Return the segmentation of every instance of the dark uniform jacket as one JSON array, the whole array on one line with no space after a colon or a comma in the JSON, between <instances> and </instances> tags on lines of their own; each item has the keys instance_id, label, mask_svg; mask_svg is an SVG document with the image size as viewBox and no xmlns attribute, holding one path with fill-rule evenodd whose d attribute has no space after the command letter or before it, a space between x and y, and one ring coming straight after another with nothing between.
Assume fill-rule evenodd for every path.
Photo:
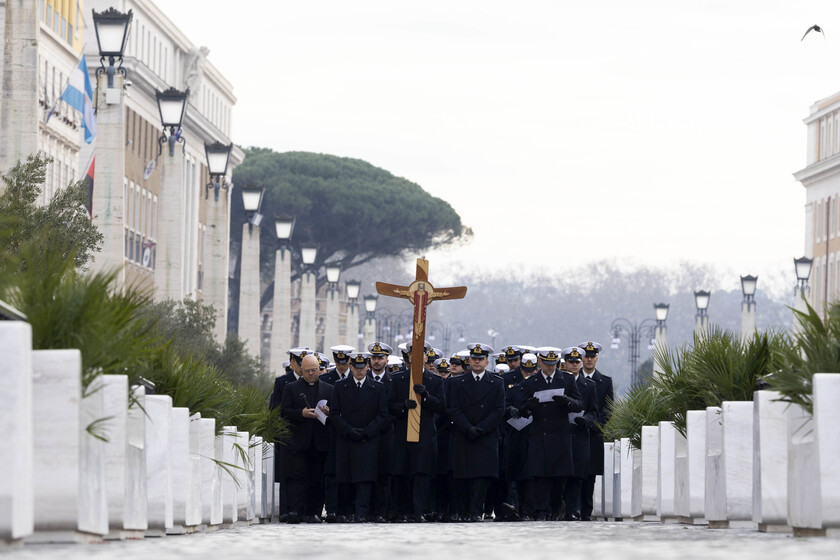
<instances>
[{"instance_id":1,"label":"dark uniform jacket","mask_svg":"<svg viewBox=\"0 0 840 560\"><path fill-rule=\"evenodd\" d=\"M524 377L521 371L521 366L504 373L502 377L504 381L506 388L509 388L517 385L523 381Z\"/></svg>"},{"instance_id":2,"label":"dark uniform jacket","mask_svg":"<svg viewBox=\"0 0 840 560\"><path fill-rule=\"evenodd\" d=\"M330 418L337 436L336 449L336 481L350 483L365 482L376 482L378 475L378 458L381 429L388 417L385 387L369 378L365 378L360 389L354 378L351 376L338 382L334 387ZM349 434L353 428L361 428L365 432L362 440L353 440Z\"/></svg>"},{"instance_id":3,"label":"dark uniform jacket","mask_svg":"<svg viewBox=\"0 0 840 560\"><path fill-rule=\"evenodd\" d=\"M570 426L571 432L574 463L574 476L580 478L587 477L590 467L590 427L595 427L594 423L597 415L596 392L595 382L587 379L581 372L576 379L577 388L580 393L584 413L582 417L586 425L581 427L577 422L572 422Z\"/></svg>"},{"instance_id":4,"label":"dark uniform jacket","mask_svg":"<svg viewBox=\"0 0 840 560\"><path fill-rule=\"evenodd\" d=\"M526 401L539 391L564 388L564 394L573 400L570 405L552 400L529 407L533 416L533 421L530 426L526 468L532 477L563 477L572 476L574 472L570 426L568 419L568 413L582 410L578 389L572 376L563 372L554 372L550 386L542 373L538 372L523 382Z\"/></svg>"},{"instance_id":5,"label":"dark uniform jacket","mask_svg":"<svg viewBox=\"0 0 840 560\"><path fill-rule=\"evenodd\" d=\"M590 428L590 458L588 476L603 475L604 458L603 435L599 426L605 425L611 415L607 405L614 399L612 378L603 374L596 369L592 376L592 380L595 382L596 390L596 401L597 413L595 421L597 425Z\"/></svg>"},{"instance_id":6,"label":"dark uniform jacket","mask_svg":"<svg viewBox=\"0 0 840 560\"><path fill-rule=\"evenodd\" d=\"M453 382L458 376L453 377L452 375L442 380L442 390L444 398L444 409L435 415L435 420L437 435L437 448L436 471L439 475L448 473L452 471L451 456L451 433L453 430L453 422L451 412L449 405L450 399L449 394Z\"/></svg>"},{"instance_id":7,"label":"dark uniform jacket","mask_svg":"<svg viewBox=\"0 0 840 560\"><path fill-rule=\"evenodd\" d=\"M386 421L382 424L381 431L381 437L379 447L378 468L380 474L390 475L392 471L394 435L394 419L392 415L388 414ZM387 398L390 393L390 386L392 379L391 374L386 370L380 378L386 397L386 408L387 406ZM372 370L368 370L367 376L376 384Z\"/></svg>"},{"instance_id":8,"label":"dark uniform jacket","mask_svg":"<svg viewBox=\"0 0 840 560\"><path fill-rule=\"evenodd\" d=\"M404 475L420 473L432 475L436 474L437 438L437 430L435 420L436 413L444 412L444 398L442 378L424 369L422 384L426 387L426 397L422 399L420 419L419 441L415 443L406 442L408 422L408 411L404 403L408 397L411 380L410 372L405 369L393 375L390 387L389 412L395 418L394 427L393 462L392 473L396 475Z\"/></svg>"},{"instance_id":9,"label":"dark uniform jacket","mask_svg":"<svg viewBox=\"0 0 840 560\"><path fill-rule=\"evenodd\" d=\"M328 383L334 386L341 378L335 367L324 374L320 375L319 379ZM344 375L344 379L352 378L352 374L351 369L348 368Z\"/></svg>"},{"instance_id":10,"label":"dark uniform jacket","mask_svg":"<svg viewBox=\"0 0 840 560\"><path fill-rule=\"evenodd\" d=\"M500 425L503 420L505 403L503 379L499 376L485 371L480 381L475 382L475 374L471 373L462 375L454 379L450 391L450 407L453 417L455 431L452 435L453 445L453 475L455 479L467 478L488 477L497 478L499 474L499 433ZM471 441L466 434L471 426L479 427L482 435Z\"/></svg>"},{"instance_id":11,"label":"dark uniform jacket","mask_svg":"<svg viewBox=\"0 0 840 560\"><path fill-rule=\"evenodd\" d=\"M332 402L333 386L317 380L312 387L302 378L285 385L281 402L281 415L290 423L291 436L286 444L288 449L298 451L307 450L312 444L319 452L327 452L330 444L330 435L329 428L318 420L313 418L304 418L301 411L305 408L314 408L320 400L327 400L328 407Z\"/></svg>"},{"instance_id":12,"label":"dark uniform jacket","mask_svg":"<svg viewBox=\"0 0 840 560\"><path fill-rule=\"evenodd\" d=\"M292 372L276 377L274 383L274 388L270 397L269 408L274 409L281 405L280 404L285 386L299 378ZM284 463L283 454L285 447L281 442L275 442L275 480L280 481L285 474L283 469Z\"/></svg>"},{"instance_id":13,"label":"dark uniform jacket","mask_svg":"<svg viewBox=\"0 0 840 560\"><path fill-rule=\"evenodd\" d=\"M529 436L531 425L526 426L521 430L517 430L506 422L512 416L507 412L511 407L517 410L522 409L525 404L525 385L521 382L517 384L509 384L505 386L506 409L505 420L505 436L503 452L504 462L504 468L508 481L526 480L530 478L525 468Z\"/></svg>"}]
</instances>

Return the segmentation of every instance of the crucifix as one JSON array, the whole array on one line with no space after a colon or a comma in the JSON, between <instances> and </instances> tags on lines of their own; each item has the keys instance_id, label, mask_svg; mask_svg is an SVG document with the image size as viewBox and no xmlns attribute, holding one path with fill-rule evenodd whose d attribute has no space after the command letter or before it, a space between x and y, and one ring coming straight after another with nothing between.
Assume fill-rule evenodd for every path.
<instances>
[{"instance_id":1,"label":"crucifix","mask_svg":"<svg viewBox=\"0 0 840 560\"><path fill-rule=\"evenodd\" d=\"M422 384L425 352L424 347L425 337L426 307L435 300L462 299L466 294L467 288L462 286L438 289L434 288L428 279L428 270L429 264L426 259L418 258L417 262L415 282L408 286L400 286L376 281L377 292L382 295L407 299L413 303L414 308L412 341L411 346L409 394L408 398L417 402L417 407L408 410L408 427L406 437L408 442L419 442L421 404L414 391L414 385Z\"/></svg>"}]
</instances>

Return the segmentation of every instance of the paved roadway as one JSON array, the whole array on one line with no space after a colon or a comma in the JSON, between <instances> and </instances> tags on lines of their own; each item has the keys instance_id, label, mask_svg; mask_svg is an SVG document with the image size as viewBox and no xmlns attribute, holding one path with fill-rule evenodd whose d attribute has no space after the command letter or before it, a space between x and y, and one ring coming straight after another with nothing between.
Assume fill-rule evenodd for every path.
<instances>
[{"instance_id":1,"label":"paved roadway","mask_svg":"<svg viewBox=\"0 0 840 560\"><path fill-rule=\"evenodd\" d=\"M535 560L543 558L616 560L637 558L641 560L709 558L739 560L786 558L800 560L808 558L840 558L840 538L797 538L781 534L766 534L740 529L712 530L702 527L649 523L561 522L501 523L484 522L480 524L300 525L295 526L272 524L241 527L209 533L90 545L29 545L0 553L0 559L48 559L185 560L198 558L296 559L403 560L410 557L437 560L456 558L467 560Z\"/></svg>"}]
</instances>

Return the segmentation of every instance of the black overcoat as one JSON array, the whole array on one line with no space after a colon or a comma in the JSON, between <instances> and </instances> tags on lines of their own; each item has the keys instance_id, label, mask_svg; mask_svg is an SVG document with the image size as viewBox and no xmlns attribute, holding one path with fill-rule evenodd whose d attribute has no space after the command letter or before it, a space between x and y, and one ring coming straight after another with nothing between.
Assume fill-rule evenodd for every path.
<instances>
[{"instance_id":1,"label":"black overcoat","mask_svg":"<svg viewBox=\"0 0 840 560\"><path fill-rule=\"evenodd\" d=\"M420 418L419 441L415 443L406 442L408 419L408 411L404 404L408 396L411 376L409 371L403 370L392 375L388 409L394 420L393 464L392 471L393 475L425 474L432 475L436 474L437 443L437 429L435 421L436 413L444 412L444 396L441 378L427 370L423 372L423 384L426 389L426 396L422 402Z\"/></svg>"},{"instance_id":2,"label":"black overcoat","mask_svg":"<svg viewBox=\"0 0 840 560\"><path fill-rule=\"evenodd\" d=\"M485 371L480 381L476 382L474 373L464 374L454 379L450 391L450 407L453 417L455 430L452 435L453 446L452 450L453 470L453 477L457 479L485 477L499 478L499 430L504 414L505 399L504 394L504 383L501 377ZM466 436L467 428L476 426L483 432L478 438L471 440Z\"/></svg>"},{"instance_id":3,"label":"black overcoat","mask_svg":"<svg viewBox=\"0 0 840 560\"><path fill-rule=\"evenodd\" d=\"M569 406L562 402L551 401L537 404L532 409L533 421L530 426L526 468L531 477L564 477L573 476L574 471L571 436L568 413L581 411L580 396L576 384L572 376L563 372L554 372L550 386L542 373L538 373L523 382L526 400L532 397L539 391L563 388L565 395L574 400Z\"/></svg>"},{"instance_id":4,"label":"black overcoat","mask_svg":"<svg viewBox=\"0 0 840 560\"><path fill-rule=\"evenodd\" d=\"M612 378L603 374L596 369L592 376L592 381L594 381L596 388L596 400L597 412L596 419L597 425L590 426L590 458L588 476L603 475L604 457L604 441L602 432L598 425L602 426L606 424L611 414L609 409L609 405L614 399Z\"/></svg>"},{"instance_id":5,"label":"black overcoat","mask_svg":"<svg viewBox=\"0 0 840 560\"><path fill-rule=\"evenodd\" d=\"M381 427L381 434L379 446L378 468L380 475L390 475L392 471L394 435L394 417L389 413L386 420ZM391 374L387 371L383 373L380 383L383 385L386 397L386 408L387 406L387 397L390 393L390 386L392 379ZM377 383L373 378L372 370L368 370L367 376L375 383Z\"/></svg>"},{"instance_id":6,"label":"black overcoat","mask_svg":"<svg viewBox=\"0 0 840 560\"><path fill-rule=\"evenodd\" d=\"M336 480L343 483L376 482L378 475L378 459L381 429L388 417L386 396L384 386L366 377L360 389L352 376L336 383L333 395L333 404L330 410L330 416L336 435ZM365 433L364 439L357 441L351 439L348 435L353 428L362 428Z\"/></svg>"},{"instance_id":7,"label":"black overcoat","mask_svg":"<svg viewBox=\"0 0 840 560\"><path fill-rule=\"evenodd\" d=\"M301 415L303 409L317 406L317 402L327 399L327 406L331 405L333 390L333 386L324 382L316 381L317 389L317 396L314 402L304 400L300 393L305 393L306 381L302 378L285 385L281 402L281 414L289 423L291 435L286 443L287 449L299 451L308 450L312 444L320 452L326 453L329 449L330 442L329 419L324 426L319 420L312 418L305 418Z\"/></svg>"},{"instance_id":8,"label":"black overcoat","mask_svg":"<svg viewBox=\"0 0 840 560\"><path fill-rule=\"evenodd\" d=\"M574 461L574 476L580 478L587 477L590 469L590 433L589 426L593 426L597 413L595 382L587 379L583 374L579 374L576 380L577 387L580 394L584 413L583 417L586 422L587 426L581 426L573 421L570 426L572 441L572 449Z\"/></svg>"},{"instance_id":9,"label":"black overcoat","mask_svg":"<svg viewBox=\"0 0 840 560\"><path fill-rule=\"evenodd\" d=\"M281 405L280 404L285 386L299 378L292 372L290 372L275 378L273 391L270 397L269 408L274 409ZM280 481L285 474L284 467L285 462L283 456L285 446L279 441L275 443L275 481Z\"/></svg>"},{"instance_id":10,"label":"black overcoat","mask_svg":"<svg viewBox=\"0 0 840 560\"><path fill-rule=\"evenodd\" d=\"M527 455L528 441L531 425L526 426L521 430L517 430L507 423L510 416L506 411L505 417L504 464L506 476L509 481L526 480L530 478L525 468ZM516 384L509 384L505 386L506 409L510 407L521 409L525 403L525 387L522 382Z\"/></svg>"}]
</instances>

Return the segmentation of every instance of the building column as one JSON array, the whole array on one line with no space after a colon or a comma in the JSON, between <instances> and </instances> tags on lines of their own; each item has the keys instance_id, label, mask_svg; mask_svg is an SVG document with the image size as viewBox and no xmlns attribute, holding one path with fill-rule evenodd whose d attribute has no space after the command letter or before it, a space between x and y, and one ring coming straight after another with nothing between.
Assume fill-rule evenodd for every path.
<instances>
[{"instance_id":1,"label":"building column","mask_svg":"<svg viewBox=\"0 0 840 560\"><path fill-rule=\"evenodd\" d=\"M39 3L28 0L5 0L4 41L0 103L0 172L6 173L20 160L25 160L28 155L38 153L39 122L38 85ZM5 183L0 180L0 193L5 189Z\"/></svg>"},{"instance_id":2,"label":"building column","mask_svg":"<svg viewBox=\"0 0 840 560\"><path fill-rule=\"evenodd\" d=\"M661 364L657 358L658 353L665 351L667 347L667 328L663 322L662 326L658 325L654 328L654 341L653 364L653 376L657 376L659 371L661 371Z\"/></svg>"},{"instance_id":3,"label":"building column","mask_svg":"<svg viewBox=\"0 0 840 560\"><path fill-rule=\"evenodd\" d=\"M301 277L300 304L299 337L298 338L298 346L303 347L308 347L315 350L317 341L316 322L316 293L317 275L313 272L306 270Z\"/></svg>"},{"instance_id":4,"label":"building column","mask_svg":"<svg viewBox=\"0 0 840 560\"><path fill-rule=\"evenodd\" d=\"M345 338L345 344L357 348L359 344L359 327L358 304L348 300L347 304Z\"/></svg>"},{"instance_id":5,"label":"building column","mask_svg":"<svg viewBox=\"0 0 840 560\"><path fill-rule=\"evenodd\" d=\"M330 346L340 344L339 337L339 292L336 286L331 286L327 288L326 297L326 311L324 338L324 347L323 351L326 353Z\"/></svg>"},{"instance_id":6,"label":"building column","mask_svg":"<svg viewBox=\"0 0 840 560\"><path fill-rule=\"evenodd\" d=\"M807 303L806 303L810 296L810 287L806 286L804 289L800 286L796 286L794 294L794 301L793 310L796 311L807 314ZM793 331L794 335L801 334L802 330L798 315L794 313Z\"/></svg>"},{"instance_id":7,"label":"building column","mask_svg":"<svg viewBox=\"0 0 840 560\"><path fill-rule=\"evenodd\" d=\"M113 88L108 88L108 76L104 72L98 76L97 93L98 112L97 117L96 156L98 156L94 172L94 189L92 199L93 222L104 236L101 252L95 255L92 268L96 272L108 272L119 270L115 286L121 291L125 285L125 123L123 75L117 71L113 78Z\"/></svg>"},{"instance_id":8,"label":"building column","mask_svg":"<svg viewBox=\"0 0 840 560\"><path fill-rule=\"evenodd\" d=\"M363 348L366 349L369 344L376 342L376 320L373 316L369 315L364 319L363 332Z\"/></svg>"},{"instance_id":9,"label":"building column","mask_svg":"<svg viewBox=\"0 0 840 560\"><path fill-rule=\"evenodd\" d=\"M165 147L159 157L161 161L161 180L158 210L158 239L155 269L155 301L171 300L179 301L183 300L184 234L183 220L185 203L184 188L184 172L185 156L183 150L176 147L174 155L170 155Z\"/></svg>"},{"instance_id":10,"label":"building column","mask_svg":"<svg viewBox=\"0 0 840 560\"><path fill-rule=\"evenodd\" d=\"M749 302L742 302L741 325L741 341L745 342L751 338L755 332L756 328L756 304L754 300Z\"/></svg>"},{"instance_id":11,"label":"building column","mask_svg":"<svg viewBox=\"0 0 840 560\"><path fill-rule=\"evenodd\" d=\"M207 228L205 238L204 278L202 284L202 298L205 303L213 306L217 313L216 323L213 330L214 339L220 344L224 344L227 334L228 290L230 230L229 226L230 214L230 189L220 189L218 201L212 195L207 200Z\"/></svg>"},{"instance_id":12,"label":"building column","mask_svg":"<svg viewBox=\"0 0 840 560\"><path fill-rule=\"evenodd\" d=\"M241 252L241 262L238 332L245 345L249 354L259 360L261 355L260 342L261 323L260 310L260 230L247 223L243 225Z\"/></svg>"},{"instance_id":13,"label":"building column","mask_svg":"<svg viewBox=\"0 0 840 560\"><path fill-rule=\"evenodd\" d=\"M281 248L276 251L274 286L272 334L271 332L270 371L276 375L282 375L284 371L282 364L286 355L286 351L292 348L291 317L291 251L286 248Z\"/></svg>"},{"instance_id":14,"label":"building column","mask_svg":"<svg viewBox=\"0 0 840 560\"><path fill-rule=\"evenodd\" d=\"M695 318L695 333L698 337L702 338L706 337L709 331L709 326L708 315L703 315L697 314Z\"/></svg>"}]
</instances>

